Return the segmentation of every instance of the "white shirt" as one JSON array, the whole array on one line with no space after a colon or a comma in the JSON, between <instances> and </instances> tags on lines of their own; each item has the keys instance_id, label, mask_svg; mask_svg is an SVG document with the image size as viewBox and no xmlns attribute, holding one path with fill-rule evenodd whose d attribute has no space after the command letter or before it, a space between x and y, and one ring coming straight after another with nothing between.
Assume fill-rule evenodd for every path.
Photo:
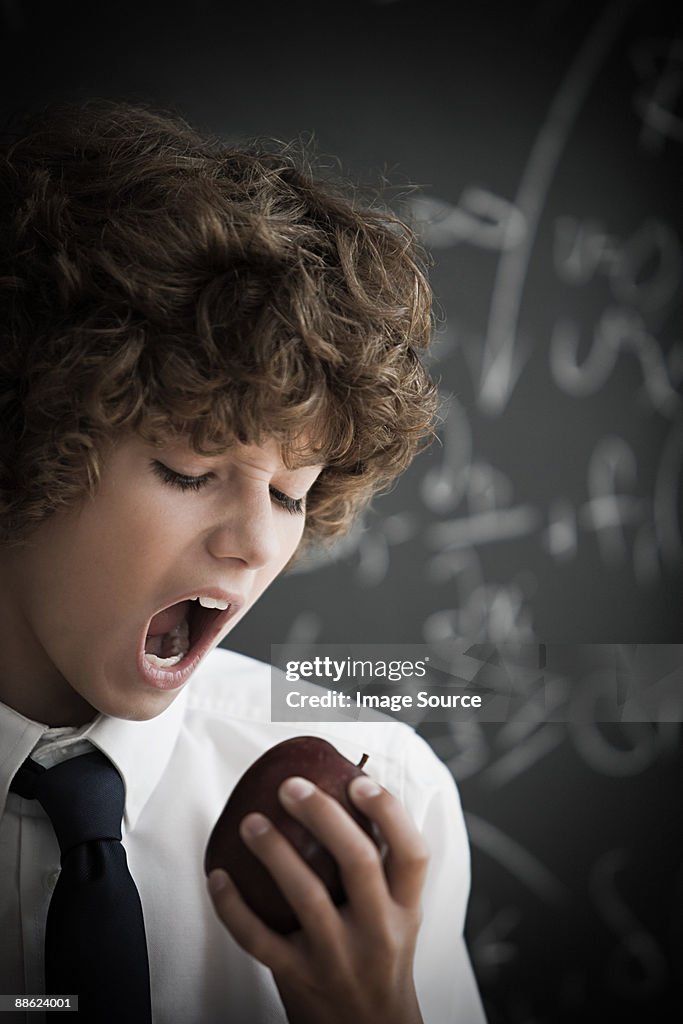
<instances>
[{"instance_id":1,"label":"white shirt","mask_svg":"<svg viewBox=\"0 0 683 1024\"><path fill-rule=\"evenodd\" d=\"M44 994L44 932L48 905L59 871L59 850L52 826L40 804L8 792L11 779L29 753L47 766L92 744L108 756L124 778L126 794L122 839L143 906L148 947L154 1024L284 1024L286 1017L269 970L241 950L215 915L207 892L203 870L204 849L211 830L238 778L265 749L290 736L313 733L327 739L356 764L364 752L371 755L365 770L400 799L425 837L431 851L415 965L416 989L425 1024L484 1024L485 1020L462 934L469 889L469 849L459 797L449 771L410 727L397 722L303 723L276 724L270 721L270 666L219 648L208 656L183 691L163 714L147 722L131 722L100 715L80 730L49 729L0 704L0 994ZM20 1015L3 1014L3 1022L40 1020L40 1014Z\"/></svg>"}]
</instances>

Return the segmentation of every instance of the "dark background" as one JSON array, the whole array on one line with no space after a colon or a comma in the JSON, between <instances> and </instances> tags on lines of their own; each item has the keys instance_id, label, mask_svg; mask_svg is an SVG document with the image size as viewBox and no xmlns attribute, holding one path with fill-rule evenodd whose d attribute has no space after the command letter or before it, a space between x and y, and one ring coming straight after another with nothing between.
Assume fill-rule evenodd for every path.
<instances>
[{"instance_id":1,"label":"dark background","mask_svg":"<svg viewBox=\"0 0 683 1024\"><path fill-rule=\"evenodd\" d=\"M232 138L314 136L319 152L338 156L348 176L373 184L384 175L396 186L388 196L399 211L415 220L433 257L438 326L433 367L441 382L446 418L436 444L334 553L310 557L269 593L230 639L231 645L268 661L271 642L528 641L609 644L615 659L631 663L643 645L681 643L682 533L681 153L683 142L683 35L668 3L461 3L385 2L118 4L105 11L92 3L1 2L3 116L56 99L101 95L170 105L199 126ZM580 727L542 719L494 726L423 723L422 731L458 778L473 842L473 887L467 935L491 1024L551 1024L578 1019L668 1021L683 1020L683 845L680 821L682 767L680 723Z\"/></svg>"}]
</instances>

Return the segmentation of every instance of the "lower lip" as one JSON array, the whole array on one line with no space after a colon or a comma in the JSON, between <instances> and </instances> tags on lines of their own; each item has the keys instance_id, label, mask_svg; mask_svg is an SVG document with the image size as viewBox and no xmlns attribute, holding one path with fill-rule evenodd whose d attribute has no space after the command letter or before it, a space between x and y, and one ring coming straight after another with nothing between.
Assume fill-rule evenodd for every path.
<instances>
[{"instance_id":1,"label":"lower lip","mask_svg":"<svg viewBox=\"0 0 683 1024\"><path fill-rule=\"evenodd\" d=\"M201 661L213 646L223 632L228 622L232 620L238 609L231 605L228 616L218 616L199 644L194 645L177 665L167 668L152 664L146 659L144 651L144 636L138 655L138 667L141 675L147 684L158 690L171 691L178 689L186 683Z\"/></svg>"}]
</instances>

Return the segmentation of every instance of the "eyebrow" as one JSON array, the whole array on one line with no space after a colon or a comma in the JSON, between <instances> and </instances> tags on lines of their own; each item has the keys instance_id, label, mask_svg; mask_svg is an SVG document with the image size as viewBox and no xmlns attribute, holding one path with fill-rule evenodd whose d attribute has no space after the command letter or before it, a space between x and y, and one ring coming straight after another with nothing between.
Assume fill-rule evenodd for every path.
<instances>
[{"instance_id":1,"label":"eyebrow","mask_svg":"<svg viewBox=\"0 0 683 1024\"><path fill-rule=\"evenodd\" d=\"M291 472L306 468L320 468L321 473L327 466L326 462L321 462L322 452L314 452L309 455L300 454L300 457L295 457L295 463L291 468L285 466L286 471ZM158 450L165 448L172 448L177 444L184 446L195 456L207 460L219 459L230 451L232 446L228 446L224 451L204 454L195 451L186 439L177 441L173 440L162 442L160 446L150 445ZM296 452L291 453L296 456Z\"/></svg>"}]
</instances>

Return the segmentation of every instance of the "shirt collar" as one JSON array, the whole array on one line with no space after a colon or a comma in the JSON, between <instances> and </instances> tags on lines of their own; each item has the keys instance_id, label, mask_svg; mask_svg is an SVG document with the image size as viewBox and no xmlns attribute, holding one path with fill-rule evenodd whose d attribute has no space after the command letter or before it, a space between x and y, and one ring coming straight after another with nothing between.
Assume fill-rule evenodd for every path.
<instances>
[{"instance_id":1,"label":"shirt collar","mask_svg":"<svg viewBox=\"0 0 683 1024\"><path fill-rule=\"evenodd\" d=\"M126 795L124 822L127 831L133 828L144 806L156 787L167 765L176 742L183 720L186 691L185 687L167 709L155 718L142 722L123 720L99 714L80 735L102 751L114 764L123 778ZM48 727L26 718L8 706L0 703L0 816L4 812L9 786L18 768L31 753Z\"/></svg>"},{"instance_id":2,"label":"shirt collar","mask_svg":"<svg viewBox=\"0 0 683 1024\"><path fill-rule=\"evenodd\" d=\"M6 705L0 702L0 815L4 813L5 806L11 782L19 767L35 747L43 733L47 730L47 726L28 719Z\"/></svg>"}]
</instances>

